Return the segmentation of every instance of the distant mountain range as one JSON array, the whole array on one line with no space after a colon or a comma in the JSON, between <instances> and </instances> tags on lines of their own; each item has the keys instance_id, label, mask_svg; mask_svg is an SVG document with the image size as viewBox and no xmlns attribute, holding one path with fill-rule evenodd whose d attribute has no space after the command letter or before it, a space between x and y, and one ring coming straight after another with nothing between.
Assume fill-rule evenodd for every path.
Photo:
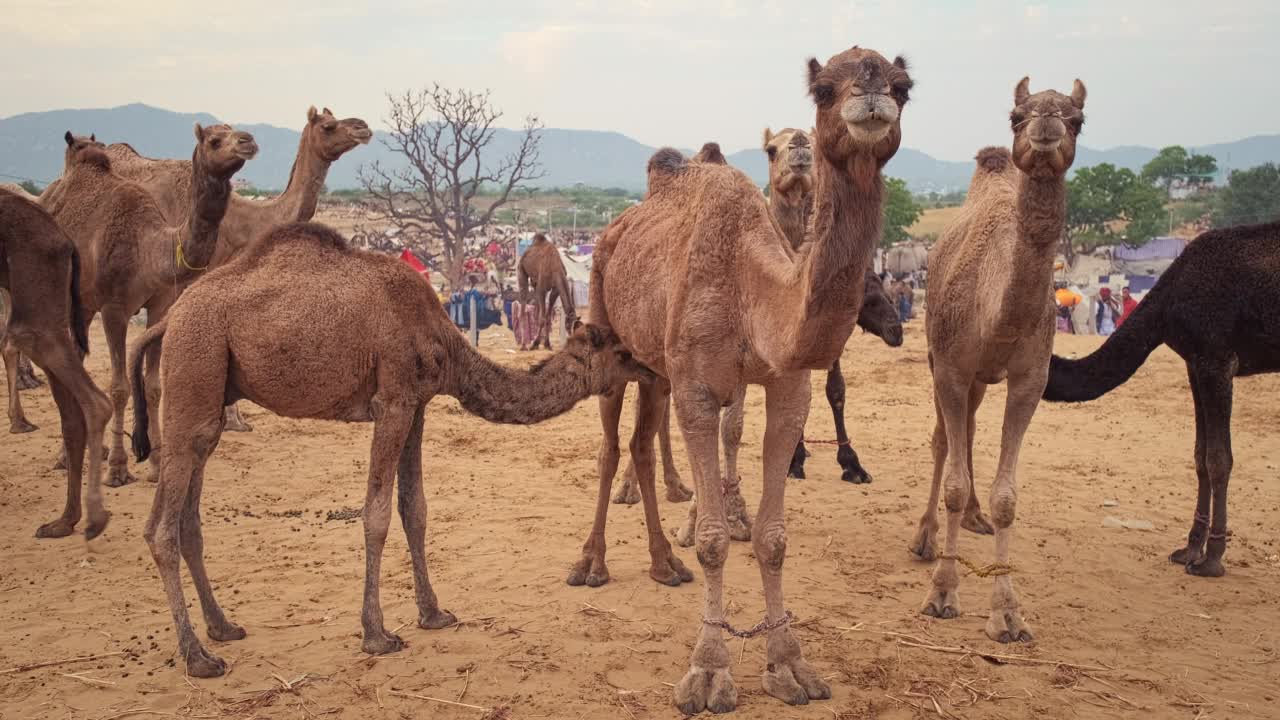
<instances>
[{"instance_id":1,"label":"distant mountain range","mask_svg":"<svg viewBox=\"0 0 1280 720\"><path fill-rule=\"evenodd\" d=\"M103 109L74 109L22 114L0 120L0 183L28 177L42 184L61 175L64 132L95 133L103 142L128 142L145 155L153 157L189 157L192 147L192 123L213 124L219 121L208 113L182 114L140 104ZM534 184L543 187L568 186L578 182L593 186L643 189L647 161L656 149L618 133L606 131L545 129L540 147L544 177ZM255 135L262 152L246 166L239 175L261 188L282 188L287 182L299 139L299 130L260 124L236 126ZM914 192L949 191L967 187L973 163L939 160L915 149L901 148L887 167L887 174L905 179ZM1233 142L1198 147L1194 149L1217 157L1220 168L1240 169L1280 160L1280 134L1249 137ZM357 188L359 165L376 161L395 167L399 159L376 139L368 146L354 150L331 167L327 182L329 189ZM1102 150L1079 147L1075 168L1107 163L1136 170L1156 155L1158 149L1138 146L1125 146ZM764 153L752 148L728 154L728 160L763 186L768 180ZM490 151L495 160L511 152L518 146L520 132L502 129L497 131ZM299 128L303 122L303 109L299 109Z\"/></svg>"}]
</instances>

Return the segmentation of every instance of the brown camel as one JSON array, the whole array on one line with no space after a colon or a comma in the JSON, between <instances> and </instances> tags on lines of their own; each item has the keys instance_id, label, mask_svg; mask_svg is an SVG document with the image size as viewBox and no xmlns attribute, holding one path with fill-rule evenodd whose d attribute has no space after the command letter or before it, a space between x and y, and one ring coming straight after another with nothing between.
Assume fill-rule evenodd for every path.
<instances>
[{"instance_id":1,"label":"brown camel","mask_svg":"<svg viewBox=\"0 0 1280 720\"><path fill-rule=\"evenodd\" d=\"M1009 573L1010 546L1017 499L1016 469L1021 443L1046 385L1054 333L1052 280L1055 252L1064 231L1066 204L1065 177L1074 159L1077 137L1084 123L1085 86L1077 79L1069 96L1050 90L1031 95L1024 77L1015 89L1012 113L1013 150L992 146L979 151L968 194L960 215L947 227L935 248L930 268L930 294L967 301L931 304L926 323L937 420L933 437L934 469L930 497L910 550L923 559L933 559L939 495L945 476L946 540L922 613L943 619L959 616L957 560L960 527L987 534L993 530L981 513L974 488L972 453L975 414L989 385L1007 380L1008 386L999 461L989 500L995 540L994 587L986 633L995 642L1030 641L1033 635L1023 619Z\"/></svg>"},{"instance_id":2,"label":"brown camel","mask_svg":"<svg viewBox=\"0 0 1280 720\"><path fill-rule=\"evenodd\" d=\"M83 367L82 358L88 352L87 317L81 304L79 255L73 242L42 208L23 197L0 189L0 284L11 300L5 342L35 360L46 373L61 420L62 433L69 460L67 464L67 497L62 517L37 529L36 537L59 537L69 535L81 517L81 486L86 448L89 456L87 504L89 521L84 534L91 540L104 530L110 516L103 507L101 491L102 436L112 408L107 396L97 388Z\"/></svg>"},{"instance_id":3,"label":"brown camel","mask_svg":"<svg viewBox=\"0 0 1280 720\"><path fill-rule=\"evenodd\" d=\"M7 291L0 288L0 352L3 356L7 385L9 390L7 411L10 422L10 433L17 434L32 432L39 429L26 418L20 402L19 392L35 388L43 384L35 374L29 359L21 354L8 337L7 328L12 308L12 300ZM8 186L0 186L0 193L13 197L28 198L27 194L18 195L9 191Z\"/></svg>"},{"instance_id":4,"label":"brown camel","mask_svg":"<svg viewBox=\"0 0 1280 720\"><path fill-rule=\"evenodd\" d=\"M421 453L425 406L437 393L457 398L467 411L494 422L528 424L559 415L590 394L598 394L632 378L652 375L635 364L608 330L589 326L576 329L563 350L528 371L509 370L482 357L448 320L431 286L409 267L393 257L352 249L338 233L315 223L278 226L226 266L214 270L182 295L165 321L145 333L135 344L131 360L136 428L133 446L140 460L149 453L147 405L140 396L142 355L151 343L164 335L161 379L164 395L163 468L145 535L161 575L188 673L201 678L222 675L226 665L202 647L190 624L179 578L179 554L185 559L199 596L211 639L242 639L246 632L226 619L214 596L204 565L199 505L205 463L220 441L226 404L244 397L282 416L375 423L365 508L366 572L362 619L364 652L379 654L400 650L404 641L385 630L379 598L381 556L388 529L397 472L399 507L411 554L420 627L437 629L456 623L454 615L440 609L428 578L425 549L426 502L422 484Z\"/></svg>"},{"instance_id":5,"label":"brown camel","mask_svg":"<svg viewBox=\"0 0 1280 720\"><path fill-rule=\"evenodd\" d=\"M364 120L357 118L337 119L327 107L319 111L313 106L308 109L295 160L286 189L278 196L265 202L233 195L219 231L218 245L208 266L216 267L226 263L236 252L277 225L313 219L330 165L352 149L370 141L372 133ZM174 224L184 219L189 211L189 191L191 180L191 164L189 160L152 159L141 156L129 144L117 143L106 147L116 173L143 186L155 197L165 218ZM252 427L243 419L236 404L226 409L228 431L251 431ZM173 298L166 301L156 301L154 315L149 311L147 324L152 325L161 320ZM148 383L158 385L158 370L154 369L156 355L148 365ZM159 395L153 392L148 395L155 415Z\"/></svg>"},{"instance_id":6,"label":"brown camel","mask_svg":"<svg viewBox=\"0 0 1280 720\"><path fill-rule=\"evenodd\" d=\"M1155 348L1164 343L1185 360L1191 387L1196 427L1195 455L1198 495L1187 543L1169 556L1169 561L1183 566L1188 574L1214 578L1226 574L1222 559L1227 545L1227 488L1233 465L1231 426L1234 378L1280 371L1280 222L1212 230L1197 237L1163 274L1145 298L1102 347L1083 359L1069 360L1055 355L1051 360L1044 400L1079 402L1095 399L1126 382Z\"/></svg>"},{"instance_id":7,"label":"brown camel","mask_svg":"<svg viewBox=\"0 0 1280 720\"><path fill-rule=\"evenodd\" d=\"M128 320L142 308L158 314L160 304L167 304L175 291L195 278L213 257L220 224L231 196L231 178L258 150L252 136L223 124L204 128L196 123L187 220L173 224L165 218L148 190L117 175L100 142L67 134L66 167L55 191L42 193L41 204L75 242L83 263L84 279L81 286L81 298L88 318L101 311L111 358L112 382L110 391L114 412L107 484L114 487L131 482L122 437L124 433L123 414L130 394L124 368Z\"/></svg>"},{"instance_id":8,"label":"brown camel","mask_svg":"<svg viewBox=\"0 0 1280 720\"><path fill-rule=\"evenodd\" d=\"M675 687L675 703L686 714L732 711L738 700L721 629L728 625L722 601L723 566L730 548L718 447L722 410L744 383L765 385L767 424L764 443L763 494L753 531L753 551L762 575L767 618L753 632L769 632L762 686L768 693L794 705L831 696L829 687L802 657L799 641L790 633L780 577L786 547L783 508L787 464L804 427L809 405L809 370L830 368L853 329L864 291L864 274L881 233L882 169L901 143L900 114L912 83L902 57L890 62L874 51L854 47L823 64L809 60L809 91L817 106L813 246L793 260L758 188L742 173L726 165L687 162L675 149L662 149L649 161L649 197L614 220L596 247L591 288L591 321L612 329L639 361L661 377L640 385L638 427L630 443L643 499L654 580L673 584L691 578L661 530L656 498L653 445L668 392L689 452L698 501L697 555L706 576L705 606L689 672ZM621 407L619 391L600 400L604 438L599 459L601 481L595 523L569 581L605 580L603 521L619 456L617 424Z\"/></svg>"},{"instance_id":9,"label":"brown camel","mask_svg":"<svg viewBox=\"0 0 1280 720\"><path fill-rule=\"evenodd\" d=\"M526 348L522 342L520 350L537 349L540 343L547 349L551 349L550 339L551 316L557 295L561 301L564 309L566 330L571 330L576 321L576 311L565 268L558 249L541 233L536 233L531 245L520 257L517 268L519 303L528 304L530 300L530 292L538 310L540 321L538 332L531 348Z\"/></svg>"}]
</instances>

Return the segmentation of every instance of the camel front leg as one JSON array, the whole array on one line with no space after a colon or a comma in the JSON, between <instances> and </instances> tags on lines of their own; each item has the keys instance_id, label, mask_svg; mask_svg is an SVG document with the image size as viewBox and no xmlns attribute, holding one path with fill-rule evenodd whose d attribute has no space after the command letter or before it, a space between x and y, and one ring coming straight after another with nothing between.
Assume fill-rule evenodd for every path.
<instances>
[{"instance_id":1,"label":"camel front leg","mask_svg":"<svg viewBox=\"0 0 1280 720\"><path fill-rule=\"evenodd\" d=\"M124 415L129 397L129 385L126 375L126 342L129 317L120 307L103 308L102 319L110 356L111 374L110 396L113 408L108 476L105 484L111 487L120 487L135 481L135 477L128 472L128 458L123 444L124 428Z\"/></svg>"},{"instance_id":2,"label":"camel front leg","mask_svg":"<svg viewBox=\"0 0 1280 720\"><path fill-rule=\"evenodd\" d=\"M1003 643L1032 640L1031 630L1022 619L1019 602L1012 583L1010 560L1010 550L1017 503L1017 464L1023 439L1043 393L1047 380L1047 365L1029 373L1009 376L1007 398L1002 432L1001 451L996 477L991 488L989 508L995 529L995 543L994 580L990 614L985 630L990 639Z\"/></svg>"},{"instance_id":3,"label":"camel front leg","mask_svg":"<svg viewBox=\"0 0 1280 720\"><path fill-rule=\"evenodd\" d=\"M369 477L363 516L365 536L366 571L361 619L363 631L362 651L375 655L396 652L404 647L404 640L386 630L380 603L380 574L381 560L390 521L395 474L418 407L375 395L373 402L375 422L371 451Z\"/></svg>"},{"instance_id":4,"label":"camel front leg","mask_svg":"<svg viewBox=\"0 0 1280 720\"><path fill-rule=\"evenodd\" d=\"M35 375L33 363L26 355L20 353L18 356L18 368L17 389L21 391L33 389L40 387L44 383Z\"/></svg>"},{"instance_id":5,"label":"camel front leg","mask_svg":"<svg viewBox=\"0 0 1280 720\"><path fill-rule=\"evenodd\" d=\"M766 665L762 675L764 688L767 693L791 705L807 704L811 700L830 699L831 690L803 657L800 643L789 630L790 615L783 598L782 570L787 546L784 515L786 472L792 450L802 435L810 404L809 371L791 373L766 386L766 409L767 419L764 445L763 492L752 536L753 549L761 575L766 607L765 623L769 630L766 646Z\"/></svg>"},{"instance_id":6,"label":"camel front leg","mask_svg":"<svg viewBox=\"0 0 1280 720\"><path fill-rule=\"evenodd\" d=\"M57 519L39 527L34 535L38 538L48 538L63 537L71 535L82 514L81 494L83 462L86 446L85 416L77 400L58 378L50 374L50 388L60 416L64 448L68 459L66 466L66 499L62 515ZM106 523L105 517L99 519L104 527ZM100 533L100 529L93 534Z\"/></svg>"},{"instance_id":7,"label":"camel front leg","mask_svg":"<svg viewBox=\"0 0 1280 720\"><path fill-rule=\"evenodd\" d=\"M726 517L731 539L737 541L751 540L752 522L740 489L740 476L737 463L743 429L746 387L742 385L736 389L731 403L723 410L720 423L725 465L723 484L725 492ZM677 544L683 547L693 547L697 516L697 505L695 501L691 506L685 522L676 533Z\"/></svg>"},{"instance_id":8,"label":"camel front leg","mask_svg":"<svg viewBox=\"0 0 1280 720\"><path fill-rule=\"evenodd\" d=\"M691 657L689 670L675 687L674 700L677 707L687 715L696 715L704 710L719 713L735 710L737 703L737 690L729 669L730 657L719 626L726 621L723 603L723 571L730 545L717 447L721 404L710 389L701 383L677 380L674 384L673 400L677 418L687 446L694 479L698 515L695 536L697 556L705 574L704 603L698 639Z\"/></svg>"},{"instance_id":9,"label":"camel front leg","mask_svg":"<svg viewBox=\"0 0 1280 720\"><path fill-rule=\"evenodd\" d=\"M670 433L670 401L668 396L663 412L661 423L658 430L659 445L663 468L664 483L666 490L666 499L673 503L682 503L691 500L693 496L692 490L685 486L675 464L672 448Z\"/></svg>"},{"instance_id":10,"label":"camel front leg","mask_svg":"<svg viewBox=\"0 0 1280 720\"><path fill-rule=\"evenodd\" d=\"M942 411L935 392L935 410L936 420L932 443L933 473L929 500L909 549L915 556L925 561L936 560L936 536L938 528L937 509L942 483L943 473L948 450L947 435ZM976 521L987 522L981 513L973 487L972 450L976 427L974 421L977 410L985 396L986 384L975 381L970 385L968 397L968 470L970 479L969 500L960 526L980 532ZM971 529L967 523L974 524Z\"/></svg>"},{"instance_id":11,"label":"camel front leg","mask_svg":"<svg viewBox=\"0 0 1280 720\"><path fill-rule=\"evenodd\" d=\"M238 402L224 408L226 431L237 432L253 432L253 427L243 417L240 411Z\"/></svg>"},{"instance_id":12,"label":"camel front leg","mask_svg":"<svg viewBox=\"0 0 1280 720\"><path fill-rule=\"evenodd\" d=\"M27 420L20 401L19 374L20 354L9 334L5 333L3 338L0 338L0 354L2 354L5 368L8 394L8 416L10 423L10 433L15 434L30 433L39 428Z\"/></svg>"},{"instance_id":13,"label":"camel front leg","mask_svg":"<svg viewBox=\"0 0 1280 720\"><path fill-rule=\"evenodd\" d=\"M421 458L425 403L416 407L406 441L400 455L398 469L398 507L411 556L414 578L415 598L419 613L418 624L425 629L438 629L456 624L456 617L447 611L441 610L429 579L425 543L427 516L427 506L422 479Z\"/></svg>"},{"instance_id":14,"label":"camel front leg","mask_svg":"<svg viewBox=\"0 0 1280 720\"><path fill-rule=\"evenodd\" d=\"M671 546L663 531L657 501L653 442L668 403L668 387L665 380L639 383L637 423L631 442L631 455L637 469L637 478L642 496L651 562L650 577L659 583L674 587L693 580L693 575L673 553Z\"/></svg>"},{"instance_id":15,"label":"camel front leg","mask_svg":"<svg viewBox=\"0 0 1280 720\"><path fill-rule=\"evenodd\" d=\"M920 612L943 620L958 617L960 613L958 594L959 577L957 567L959 533L963 513L968 504L972 481L969 475L969 450L967 425L969 421L968 399L973 379L938 363L934 368L933 379L935 400L946 441L945 460L943 466L944 502L947 509L947 521L944 551L932 577L932 587ZM935 512L934 508L928 508L927 513ZM930 496L936 499L936 490Z\"/></svg>"},{"instance_id":16,"label":"camel front leg","mask_svg":"<svg viewBox=\"0 0 1280 720\"><path fill-rule=\"evenodd\" d=\"M609 574L605 560L607 545L605 535L609 501L609 494L620 456L619 434L618 429L626 388L626 383L614 386L608 393L599 397L599 406L602 429L602 440L598 458L598 472L599 484L593 523L587 540L583 546L581 559L572 567L567 580L568 585L597 587L609 582Z\"/></svg>"},{"instance_id":17,"label":"camel front leg","mask_svg":"<svg viewBox=\"0 0 1280 720\"><path fill-rule=\"evenodd\" d=\"M833 416L837 442L837 461L842 469L841 479L855 484L863 484L872 482L872 476L861 466L859 458L852 446L846 427L844 414L846 394L846 386L838 358L827 373L826 394Z\"/></svg>"}]
</instances>

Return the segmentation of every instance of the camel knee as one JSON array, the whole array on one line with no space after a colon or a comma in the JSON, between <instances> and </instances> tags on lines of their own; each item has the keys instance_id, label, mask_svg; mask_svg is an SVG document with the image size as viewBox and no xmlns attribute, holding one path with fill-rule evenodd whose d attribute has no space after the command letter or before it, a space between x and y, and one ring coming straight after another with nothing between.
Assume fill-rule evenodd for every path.
<instances>
[{"instance_id":1,"label":"camel knee","mask_svg":"<svg viewBox=\"0 0 1280 720\"><path fill-rule=\"evenodd\" d=\"M696 528L696 553L700 563L706 569L721 569L727 560L730 538L727 527L722 521L706 519L705 515L700 515Z\"/></svg>"},{"instance_id":2,"label":"camel knee","mask_svg":"<svg viewBox=\"0 0 1280 720\"><path fill-rule=\"evenodd\" d=\"M951 473L946 477L944 492L944 501L948 512L963 512L969 500L970 486L969 480L959 473Z\"/></svg>"},{"instance_id":3,"label":"camel knee","mask_svg":"<svg viewBox=\"0 0 1280 720\"><path fill-rule=\"evenodd\" d=\"M785 558L787 543L784 523L780 520L775 520L765 523L757 524L753 538L753 549L759 562L766 568L775 571L781 570Z\"/></svg>"},{"instance_id":4,"label":"camel knee","mask_svg":"<svg viewBox=\"0 0 1280 720\"><path fill-rule=\"evenodd\" d=\"M1012 526L1015 518L1017 501L1016 492L1008 490L994 492L991 498L989 510L991 514L991 521L996 527L1005 528Z\"/></svg>"}]
</instances>

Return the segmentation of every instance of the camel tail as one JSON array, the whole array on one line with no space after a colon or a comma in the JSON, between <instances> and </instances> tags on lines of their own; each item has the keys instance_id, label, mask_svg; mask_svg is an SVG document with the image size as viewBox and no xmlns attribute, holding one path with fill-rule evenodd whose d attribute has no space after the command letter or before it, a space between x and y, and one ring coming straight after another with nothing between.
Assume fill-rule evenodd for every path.
<instances>
[{"instance_id":1,"label":"camel tail","mask_svg":"<svg viewBox=\"0 0 1280 720\"><path fill-rule=\"evenodd\" d=\"M81 276L80 257L78 250L72 244L71 251L70 306L70 320L72 332L82 358L89 354L88 324L80 293Z\"/></svg>"},{"instance_id":2,"label":"camel tail","mask_svg":"<svg viewBox=\"0 0 1280 720\"><path fill-rule=\"evenodd\" d=\"M1151 352L1163 342L1162 309L1159 305L1158 291L1155 288L1098 350L1081 359L1069 360L1056 355L1051 358L1048 382L1042 398L1056 402L1083 402L1097 399L1127 381L1145 361Z\"/></svg>"},{"instance_id":3,"label":"camel tail","mask_svg":"<svg viewBox=\"0 0 1280 720\"><path fill-rule=\"evenodd\" d=\"M133 345L128 368L131 380L134 415L134 427L132 435L132 448L138 463L147 460L152 451L148 431L149 421L143 374L143 363L147 349L152 343L161 341L167 328L167 317L145 331Z\"/></svg>"}]
</instances>

